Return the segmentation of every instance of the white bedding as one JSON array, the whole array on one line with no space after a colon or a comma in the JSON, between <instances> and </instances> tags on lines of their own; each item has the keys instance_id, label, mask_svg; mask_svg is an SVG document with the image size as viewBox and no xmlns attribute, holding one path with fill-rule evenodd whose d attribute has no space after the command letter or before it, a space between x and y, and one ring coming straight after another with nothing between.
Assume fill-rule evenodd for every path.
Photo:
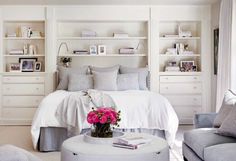
<instances>
[{"instance_id":1,"label":"white bedding","mask_svg":"<svg viewBox=\"0 0 236 161\"><path fill-rule=\"evenodd\" d=\"M116 105L117 109L121 111L121 122L119 123L120 127L118 128L123 128L127 129L132 128L141 128L156 129L165 130L165 134L167 141L170 146L173 144L177 130L178 126L178 119L176 114L168 100L162 96L156 93L148 91L114 91L110 92L104 91L104 93L108 94L112 98ZM37 110L32 123L31 133L34 147L36 149L39 137L40 131L40 127L63 127L57 119L56 116L56 112L58 107L64 99L72 93L67 91L62 90L58 90L46 96L40 104ZM85 127L82 128L87 128L88 124L84 123L83 124Z\"/></svg>"}]
</instances>

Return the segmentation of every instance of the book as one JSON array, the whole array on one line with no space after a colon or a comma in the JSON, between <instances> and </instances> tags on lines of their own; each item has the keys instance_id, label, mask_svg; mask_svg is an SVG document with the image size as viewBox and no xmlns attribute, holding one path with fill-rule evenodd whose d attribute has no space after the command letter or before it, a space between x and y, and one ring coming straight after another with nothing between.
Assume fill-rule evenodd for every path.
<instances>
[{"instance_id":1,"label":"book","mask_svg":"<svg viewBox=\"0 0 236 161\"><path fill-rule=\"evenodd\" d=\"M11 50L9 53L9 55L23 55L24 53L24 51L22 50L15 49L17 50Z\"/></svg>"},{"instance_id":2,"label":"book","mask_svg":"<svg viewBox=\"0 0 236 161\"><path fill-rule=\"evenodd\" d=\"M151 139L146 138L142 137L125 137L123 138L119 138L118 141L120 143L128 145L136 145L143 144L151 142Z\"/></svg>"},{"instance_id":3,"label":"book","mask_svg":"<svg viewBox=\"0 0 236 161\"><path fill-rule=\"evenodd\" d=\"M130 47L131 48L120 48L119 50L119 54L134 54L135 52L134 48Z\"/></svg>"},{"instance_id":4,"label":"book","mask_svg":"<svg viewBox=\"0 0 236 161\"><path fill-rule=\"evenodd\" d=\"M73 54L84 55L88 54L90 53L86 50L75 50L74 49Z\"/></svg>"},{"instance_id":5,"label":"book","mask_svg":"<svg viewBox=\"0 0 236 161\"><path fill-rule=\"evenodd\" d=\"M129 149L133 149L131 150L137 149L145 145L147 144L145 143L140 144L134 145L136 144L132 145L134 144L125 144L118 142L114 142L112 145L115 147Z\"/></svg>"},{"instance_id":6,"label":"book","mask_svg":"<svg viewBox=\"0 0 236 161\"><path fill-rule=\"evenodd\" d=\"M124 33L120 32L122 33L113 33L113 37L123 38L124 37L129 37L128 33Z\"/></svg>"}]
</instances>

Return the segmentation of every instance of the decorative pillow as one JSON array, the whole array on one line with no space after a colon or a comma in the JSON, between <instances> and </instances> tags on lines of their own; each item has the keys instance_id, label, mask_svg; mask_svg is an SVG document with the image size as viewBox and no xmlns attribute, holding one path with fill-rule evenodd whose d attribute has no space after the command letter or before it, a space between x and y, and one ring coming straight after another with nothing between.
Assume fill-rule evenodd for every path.
<instances>
[{"instance_id":1,"label":"decorative pillow","mask_svg":"<svg viewBox=\"0 0 236 161\"><path fill-rule=\"evenodd\" d=\"M88 70L88 66L81 67L75 68L67 68L60 66L58 67L59 75L59 83L57 87L57 90L67 90L68 88L68 84L69 74L84 74L84 75L86 74Z\"/></svg>"},{"instance_id":2,"label":"decorative pillow","mask_svg":"<svg viewBox=\"0 0 236 161\"><path fill-rule=\"evenodd\" d=\"M214 121L214 127L220 127L224 120L228 115L234 107L233 105L235 105L236 101L236 94L235 94L230 90L229 90L225 93L223 101L221 108Z\"/></svg>"},{"instance_id":3,"label":"decorative pillow","mask_svg":"<svg viewBox=\"0 0 236 161\"><path fill-rule=\"evenodd\" d=\"M120 70L121 74L136 73L138 73L139 77L139 89L144 90L148 90L147 85L147 84L148 68L130 68L122 66L121 65Z\"/></svg>"},{"instance_id":4,"label":"decorative pillow","mask_svg":"<svg viewBox=\"0 0 236 161\"><path fill-rule=\"evenodd\" d=\"M82 75L70 74L69 77L68 91L79 91L84 90L93 89L93 76L91 75Z\"/></svg>"},{"instance_id":5,"label":"decorative pillow","mask_svg":"<svg viewBox=\"0 0 236 161\"><path fill-rule=\"evenodd\" d=\"M217 131L219 134L226 136L236 137L236 108L233 108L233 110L231 110L229 114L225 119L220 127Z\"/></svg>"},{"instance_id":6,"label":"decorative pillow","mask_svg":"<svg viewBox=\"0 0 236 161\"><path fill-rule=\"evenodd\" d=\"M139 90L139 84L138 77L138 73L132 73L128 74L119 74L117 77L117 89L121 91L124 90Z\"/></svg>"},{"instance_id":7,"label":"decorative pillow","mask_svg":"<svg viewBox=\"0 0 236 161\"><path fill-rule=\"evenodd\" d=\"M111 72L116 71L118 74L120 65L114 65L116 66L108 67L101 67L89 66L91 73L92 75L93 73L94 72Z\"/></svg>"},{"instance_id":8,"label":"decorative pillow","mask_svg":"<svg viewBox=\"0 0 236 161\"><path fill-rule=\"evenodd\" d=\"M101 90L109 91L113 91L117 90L117 71L112 71L114 72L93 72L94 84L94 89Z\"/></svg>"}]
</instances>

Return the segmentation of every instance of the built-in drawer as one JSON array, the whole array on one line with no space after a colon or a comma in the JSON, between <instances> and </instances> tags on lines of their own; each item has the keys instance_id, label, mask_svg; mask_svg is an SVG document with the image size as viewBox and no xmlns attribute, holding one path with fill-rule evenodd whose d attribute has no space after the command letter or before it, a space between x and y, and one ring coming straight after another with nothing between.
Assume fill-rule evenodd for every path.
<instances>
[{"instance_id":1,"label":"built-in drawer","mask_svg":"<svg viewBox=\"0 0 236 161\"><path fill-rule=\"evenodd\" d=\"M26 107L37 107L41 101L44 97L42 96L3 96L3 106L6 107L21 107L19 108Z\"/></svg>"},{"instance_id":2,"label":"built-in drawer","mask_svg":"<svg viewBox=\"0 0 236 161\"><path fill-rule=\"evenodd\" d=\"M171 82L175 83L182 82L201 82L201 76L160 76L160 82L168 82L172 83Z\"/></svg>"},{"instance_id":3,"label":"built-in drawer","mask_svg":"<svg viewBox=\"0 0 236 161\"><path fill-rule=\"evenodd\" d=\"M44 95L44 84L3 84L2 91L3 89L3 95Z\"/></svg>"},{"instance_id":4,"label":"built-in drawer","mask_svg":"<svg viewBox=\"0 0 236 161\"><path fill-rule=\"evenodd\" d=\"M10 119L8 118L13 119L32 119L35 113L36 109L37 108L2 108L2 117L5 118Z\"/></svg>"},{"instance_id":5,"label":"built-in drawer","mask_svg":"<svg viewBox=\"0 0 236 161\"><path fill-rule=\"evenodd\" d=\"M200 94L202 90L201 83L160 83L160 93L163 94L198 94L198 93Z\"/></svg>"},{"instance_id":6,"label":"built-in drawer","mask_svg":"<svg viewBox=\"0 0 236 161\"><path fill-rule=\"evenodd\" d=\"M41 76L4 76L3 79L3 83L25 83L23 84L28 83L43 83L45 82L45 78Z\"/></svg>"},{"instance_id":7,"label":"built-in drawer","mask_svg":"<svg viewBox=\"0 0 236 161\"><path fill-rule=\"evenodd\" d=\"M171 105L176 106L200 106L202 105L202 101L201 97L202 99L201 95L163 95L170 101Z\"/></svg>"}]
</instances>

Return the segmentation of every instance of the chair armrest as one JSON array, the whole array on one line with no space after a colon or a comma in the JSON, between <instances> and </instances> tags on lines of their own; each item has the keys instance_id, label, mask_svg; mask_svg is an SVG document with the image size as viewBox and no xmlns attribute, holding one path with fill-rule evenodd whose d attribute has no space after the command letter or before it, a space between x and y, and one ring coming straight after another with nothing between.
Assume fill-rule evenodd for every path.
<instances>
[{"instance_id":1,"label":"chair armrest","mask_svg":"<svg viewBox=\"0 0 236 161\"><path fill-rule=\"evenodd\" d=\"M217 114L218 113L205 113L201 114L196 114L194 117L194 124L195 128L209 128L213 127L214 120Z\"/></svg>"}]
</instances>

